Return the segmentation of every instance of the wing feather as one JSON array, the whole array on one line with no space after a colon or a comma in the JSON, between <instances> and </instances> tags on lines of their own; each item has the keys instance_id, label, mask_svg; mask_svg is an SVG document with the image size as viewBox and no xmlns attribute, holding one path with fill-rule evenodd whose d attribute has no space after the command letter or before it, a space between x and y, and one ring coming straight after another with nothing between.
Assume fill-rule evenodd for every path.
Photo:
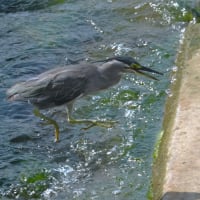
<instances>
[{"instance_id":1,"label":"wing feather","mask_svg":"<svg viewBox=\"0 0 200 200\"><path fill-rule=\"evenodd\" d=\"M33 104L37 105L40 108L44 108L61 105L69 102L84 94L85 87L86 83L86 78L82 75L77 76L73 76L73 73L64 73L56 75L51 81L50 81L46 87L42 89L42 93L41 91L41 87L39 91L35 92L35 97L30 100Z\"/></svg>"},{"instance_id":2,"label":"wing feather","mask_svg":"<svg viewBox=\"0 0 200 200\"><path fill-rule=\"evenodd\" d=\"M85 76L79 72L75 70L61 70L55 73L54 71L49 71L49 73L45 72L45 76L41 74L39 76L18 84L9 89L7 93L8 99L13 100L28 101L34 105L41 109L47 108L64 104L69 102L84 94L85 87L87 80Z\"/></svg>"}]
</instances>

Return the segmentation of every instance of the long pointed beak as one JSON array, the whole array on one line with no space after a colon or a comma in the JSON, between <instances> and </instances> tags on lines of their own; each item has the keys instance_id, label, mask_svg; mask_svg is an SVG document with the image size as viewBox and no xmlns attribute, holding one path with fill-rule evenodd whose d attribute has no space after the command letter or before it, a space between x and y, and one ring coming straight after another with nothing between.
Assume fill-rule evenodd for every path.
<instances>
[{"instance_id":1,"label":"long pointed beak","mask_svg":"<svg viewBox=\"0 0 200 200\"><path fill-rule=\"evenodd\" d=\"M162 75L164 74L160 72L146 67L136 64L134 64L130 66L130 69L139 74L154 80L160 80L158 79L152 75L150 74L144 73L146 72L150 72L156 74Z\"/></svg>"}]
</instances>

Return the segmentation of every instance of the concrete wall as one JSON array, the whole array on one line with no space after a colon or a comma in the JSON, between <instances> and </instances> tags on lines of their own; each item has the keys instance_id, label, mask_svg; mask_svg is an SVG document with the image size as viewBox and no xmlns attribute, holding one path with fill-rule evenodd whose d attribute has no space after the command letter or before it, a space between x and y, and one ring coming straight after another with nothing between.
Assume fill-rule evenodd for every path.
<instances>
[{"instance_id":1,"label":"concrete wall","mask_svg":"<svg viewBox=\"0 0 200 200\"><path fill-rule=\"evenodd\" d=\"M168 97L166 104L163 126L163 135L160 143L158 156L154 162L152 187L153 193L153 200L200 200L200 24L191 24L186 29L183 42L178 53L176 64L178 67L178 71L173 75L177 80L171 85L172 97Z\"/></svg>"}]
</instances>

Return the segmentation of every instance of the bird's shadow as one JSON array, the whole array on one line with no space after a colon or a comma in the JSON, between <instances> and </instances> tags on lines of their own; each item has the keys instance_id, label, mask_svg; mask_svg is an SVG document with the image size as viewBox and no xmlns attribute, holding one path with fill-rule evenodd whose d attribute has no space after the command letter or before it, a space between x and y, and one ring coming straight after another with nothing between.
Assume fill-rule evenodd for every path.
<instances>
[{"instance_id":1,"label":"bird's shadow","mask_svg":"<svg viewBox=\"0 0 200 200\"><path fill-rule=\"evenodd\" d=\"M173 192L168 192L164 194L160 200L200 200L200 193L194 192L177 192L171 191Z\"/></svg>"}]
</instances>

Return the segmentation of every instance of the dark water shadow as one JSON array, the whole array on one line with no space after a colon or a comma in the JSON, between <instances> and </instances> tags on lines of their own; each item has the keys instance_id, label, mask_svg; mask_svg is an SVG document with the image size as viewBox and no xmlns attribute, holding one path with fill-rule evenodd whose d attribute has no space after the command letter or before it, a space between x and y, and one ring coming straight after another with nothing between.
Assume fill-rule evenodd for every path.
<instances>
[{"instance_id":1,"label":"dark water shadow","mask_svg":"<svg viewBox=\"0 0 200 200\"><path fill-rule=\"evenodd\" d=\"M200 200L200 193L194 192L167 192L167 194L166 192L160 200Z\"/></svg>"},{"instance_id":2,"label":"dark water shadow","mask_svg":"<svg viewBox=\"0 0 200 200\"><path fill-rule=\"evenodd\" d=\"M17 0L13 1L13 0L2 1L0 0L0 12L10 13L11 12L28 11L32 11L42 9L44 9L51 6L58 4L60 4L66 2L63 0L47 0L43 1L39 0Z\"/></svg>"}]
</instances>

